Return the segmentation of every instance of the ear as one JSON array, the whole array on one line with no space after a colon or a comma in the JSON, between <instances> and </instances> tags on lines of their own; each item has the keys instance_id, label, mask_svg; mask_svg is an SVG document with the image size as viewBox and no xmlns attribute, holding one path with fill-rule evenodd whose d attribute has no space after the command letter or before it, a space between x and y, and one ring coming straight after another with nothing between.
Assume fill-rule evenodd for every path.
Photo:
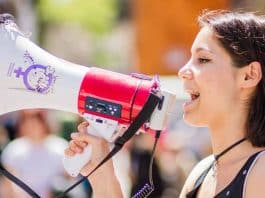
<instances>
[{"instance_id":1,"label":"ear","mask_svg":"<svg viewBox=\"0 0 265 198\"><path fill-rule=\"evenodd\" d=\"M262 77L262 71L261 64L259 62L256 61L252 62L248 65L240 69L243 69L242 74L242 83L241 81L242 88L249 88L257 86L260 81Z\"/></svg>"}]
</instances>

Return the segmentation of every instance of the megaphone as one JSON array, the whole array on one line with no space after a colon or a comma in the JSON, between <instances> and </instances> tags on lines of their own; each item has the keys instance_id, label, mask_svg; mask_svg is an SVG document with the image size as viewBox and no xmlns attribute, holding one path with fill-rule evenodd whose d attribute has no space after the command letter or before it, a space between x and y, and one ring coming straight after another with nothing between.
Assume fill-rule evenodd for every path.
<instances>
[{"instance_id":1,"label":"megaphone","mask_svg":"<svg viewBox=\"0 0 265 198\"><path fill-rule=\"evenodd\" d=\"M102 137L109 141L113 141L117 135L117 130L120 126L125 127L129 126L141 110L151 92L163 98L163 104L153 112L149 122L149 127L154 130L160 130L164 129L168 116L172 111L172 106L175 102L175 95L167 91L161 89L158 79L139 74L126 75L94 67L86 67L65 61L50 54L33 43L21 32L13 21L8 16L4 19L0 20L0 92L1 99L0 108L0 114L23 109L38 108L42 108L60 110L78 114L90 122L88 131L94 135ZM88 146L84 153L75 155L74 157L65 157L63 163L66 170L71 176L77 176L81 169L89 160L92 148Z\"/></svg>"}]
</instances>

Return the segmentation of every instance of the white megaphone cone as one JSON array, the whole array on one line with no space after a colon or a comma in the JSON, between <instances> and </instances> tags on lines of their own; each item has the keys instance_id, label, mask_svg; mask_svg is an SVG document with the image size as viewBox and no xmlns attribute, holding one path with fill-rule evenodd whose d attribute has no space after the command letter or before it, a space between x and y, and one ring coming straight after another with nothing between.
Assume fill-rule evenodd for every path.
<instances>
[{"instance_id":1,"label":"white megaphone cone","mask_svg":"<svg viewBox=\"0 0 265 198\"><path fill-rule=\"evenodd\" d=\"M88 67L81 66L59 59L43 50L27 39L23 34L19 32L14 23L10 22L5 22L8 24L1 24L0 31L0 77L1 81L0 85L1 89L1 97L0 112L1 114L12 111L28 108L46 108L55 109L78 113L77 104L77 100L81 83L85 75L89 71Z\"/></svg>"},{"instance_id":2,"label":"white megaphone cone","mask_svg":"<svg viewBox=\"0 0 265 198\"><path fill-rule=\"evenodd\" d=\"M165 122L168 115L172 110L172 106L175 102L175 95L165 91L161 91L159 84L156 79L137 74L131 75L126 75L97 68L90 68L74 64L58 58L48 53L30 41L24 34L19 31L15 23L10 19L8 15L4 17L0 18L0 83L1 93L0 114L22 109L35 108L43 108L60 110L79 114L89 121L89 133L102 137L111 142L116 134L116 130L119 125L128 126L135 118L141 110L151 92L154 92L164 98L163 105L155 110L151 117L150 124L150 129L161 130L165 127ZM64 166L67 172L72 176L76 176L82 168L89 160L92 147L88 146L85 152L69 158L65 157L64 161Z\"/></svg>"}]
</instances>

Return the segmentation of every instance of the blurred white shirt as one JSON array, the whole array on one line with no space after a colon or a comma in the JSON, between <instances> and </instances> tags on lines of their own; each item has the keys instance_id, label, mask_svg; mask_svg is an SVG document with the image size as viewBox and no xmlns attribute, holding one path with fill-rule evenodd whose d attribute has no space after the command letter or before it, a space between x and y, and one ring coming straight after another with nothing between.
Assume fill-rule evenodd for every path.
<instances>
[{"instance_id":1,"label":"blurred white shirt","mask_svg":"<svg viewBox=\"0 0 265 198\"><path fill-rule=\"evenodd\" d=\"M49 197L51 188L52 180L59 176L64 174L64 169L62 163L62 158L64 150L68 145L67 141L59 137L53 135L49 135L41 144L34 144L25 137L18 138L8 144L6 148L4 149L1 157L3 165L12 171L16 171L13 173L24 182L27 184L42 197ZM19 189L15 187L18 192L19 197L30 197L26 193Z\"/></svg>"}]
</instances>

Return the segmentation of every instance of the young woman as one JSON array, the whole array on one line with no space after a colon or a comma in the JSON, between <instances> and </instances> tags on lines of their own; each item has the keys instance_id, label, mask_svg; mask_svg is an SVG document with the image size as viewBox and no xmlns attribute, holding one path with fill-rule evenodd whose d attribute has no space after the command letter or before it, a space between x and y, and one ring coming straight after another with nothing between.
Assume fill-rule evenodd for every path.
<instances>
[{"instance_id":1,"label":"young woman","mask_svg":"<svg viewBox=\"0 0 265 198\"><path fill-rule=\"evenodd\" d=\"M213 154L200 162L190 174L184 186L180 197L195 197L199 198L226 197L247 198L262 197L265 192L265 109L265 18L251 13L243 13L224 11L209 11L203 13L199 18L200 30L191 48L191 57L187 64L179 71L179 76L184 80L184 90L190 94L190 100L184 103L183 107L184 113L184 120L188 123L195 126L208 126L211 132ZM82 169L82 174L86 175L94 164L109 150L105 141L86 135L86 123L79 125L79 133L72 134L72 140L65 152L69 156L82 151L87 142L93 144L94 152L92 162ZM91 176L90 180L96 197L123 197L113 170L112 161Z\"/></svg>"}]
</instances>

